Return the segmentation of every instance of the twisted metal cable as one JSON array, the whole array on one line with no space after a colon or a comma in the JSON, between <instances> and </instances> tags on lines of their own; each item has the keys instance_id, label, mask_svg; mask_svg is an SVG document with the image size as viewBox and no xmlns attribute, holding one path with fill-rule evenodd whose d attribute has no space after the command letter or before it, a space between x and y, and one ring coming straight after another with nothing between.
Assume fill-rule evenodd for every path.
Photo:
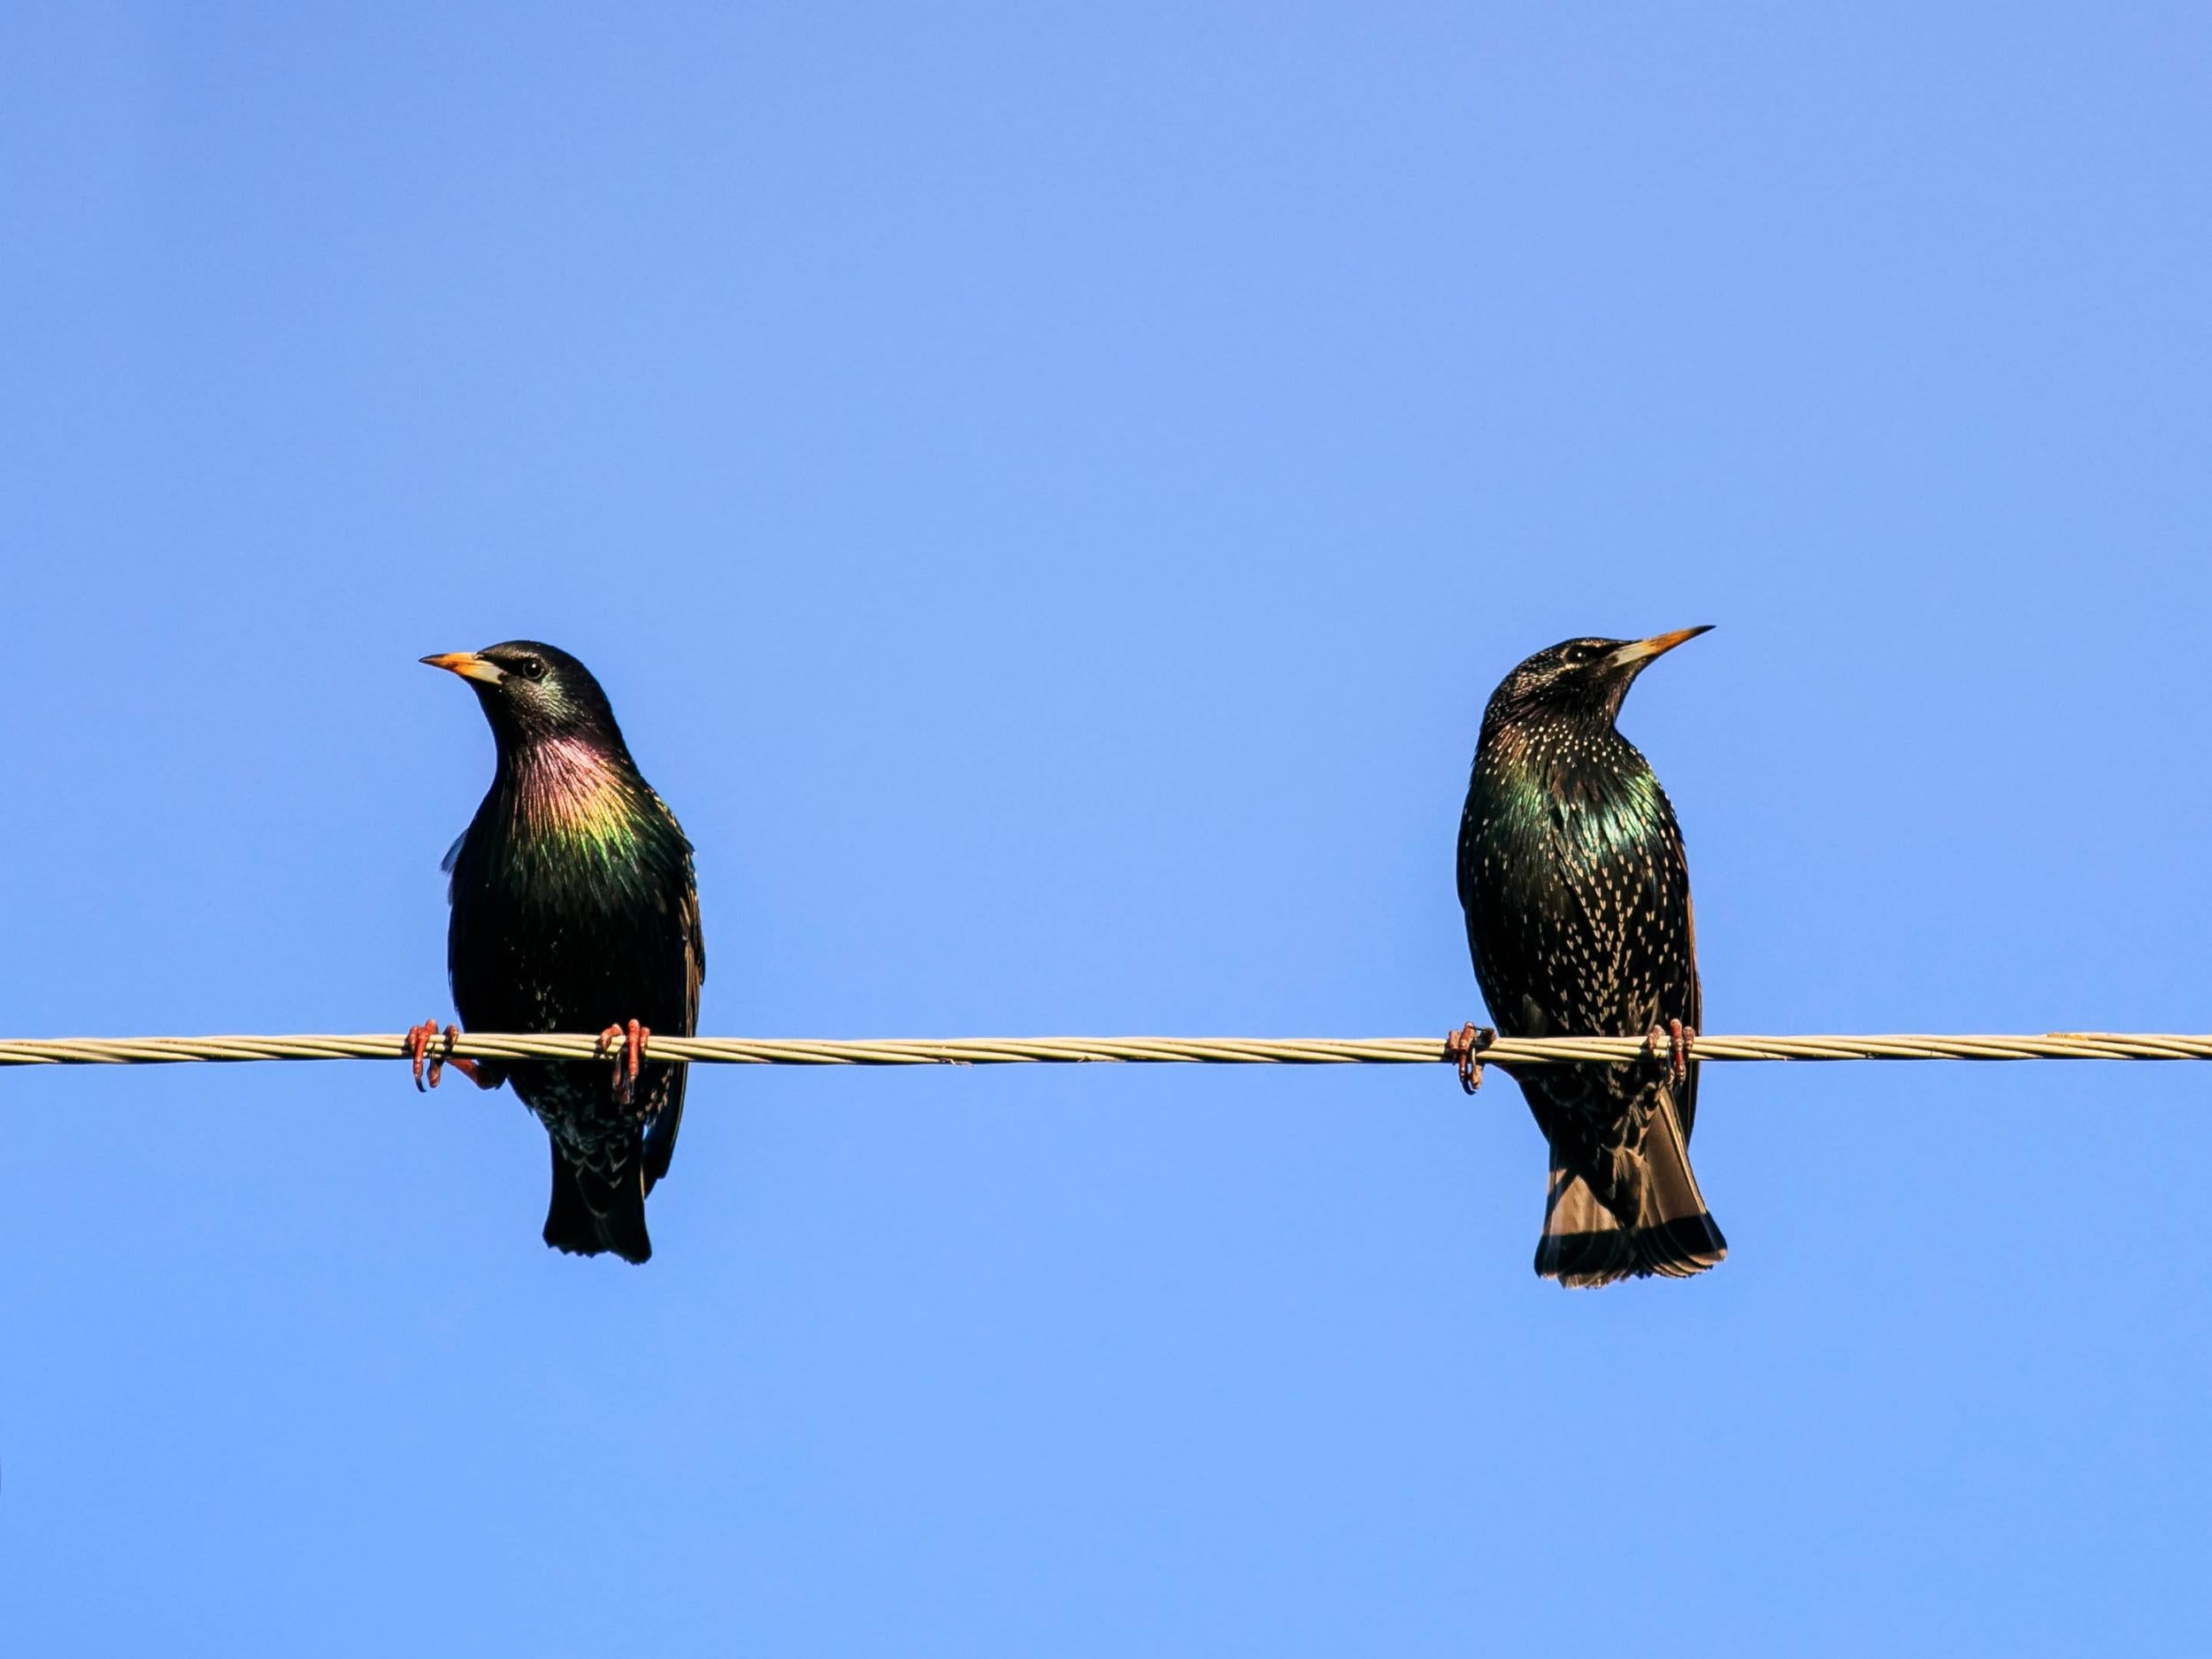
<instances>
[{"instance_id":1,"label":"twisted metal cable","mask_svg":"<svg viewBox=\"0 0 2212 1659\"><path fill-rule=\"evenodd\" d=\"M710 1064L791 1065L881 1065L1121 1063L1308 1064L1443 1063L1450 1058L1438 1038L1309 1039L1090 1037L830 1040L655 1037L650 1040L650 1058ZM1698 1036L1694 1057L1709 1062L1842 1061L2212 1060L2212 1034L2061 1033L2032 1035ZM408 1037L403 1033L0 1040L0 1065L123 1064L407 1058ZM1519 1065L1626 1062L1668 1056L1670 1042L1662 1037L1499 1039L1481 1054L1482 1062ZM467 1033L435 1047L439 1057L607 1059L595 1035Z\"/></svg>"}]
</instances>

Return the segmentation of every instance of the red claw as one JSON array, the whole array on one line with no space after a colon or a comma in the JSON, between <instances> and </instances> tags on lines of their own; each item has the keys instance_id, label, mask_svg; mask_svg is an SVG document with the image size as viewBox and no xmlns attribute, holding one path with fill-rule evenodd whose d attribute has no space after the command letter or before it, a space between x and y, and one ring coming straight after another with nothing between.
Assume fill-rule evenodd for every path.
<instances>
[{"instance_id":1,"label":"red claw","mask_svg":"<svg viewBox=\"0 0 2212 1659\"><path fill-rule=\"evenodd\" d=\"M1496 1032L1488 1028L1478 1027L1471 1022L1448 1036L1445 1046L1445 1056L1456 1061L1459 1080L1464 1093L1471 1096L1479 1091L1482 1079L1482 1069L1479 1056L1496 1041Z\"/></svg>"},{"instance_id":2,"label":"red claw","mask_svg":"<svg viewBox=\"0 0 2212 1659\"><path fill-rule=\"evenodd\" d=\"M448 1050L457 1032L449 1025L442 1033L437 1023L433 1019L425 1021L411 1028L407 1036L407 1052L411 1057L413 1079L419 1093L439 1086L445 1060L444 1055L430 1052L442 1037ZM429 1062L426 1081L426 1058Z\"/></svg>"},{"instance_id":3,"label":"red claw","mask_svg":"<svg viewBox=\"0 0 2212 1659\"><path fill-rule=\"evenodd\" d=\"M624 1024L611 1025L599 1034L598 1046L615 1059L613 1091L617 1102L626 1107L631 1106L651 1032L634 1018Z\"/></svg>"},{"instance_id":4,"label":"red claw","mask_svg":"<svg viewBox=\"0 0 2212 1659\"><path fill-rule=\"evenodd\" d=\"M452 1056L451 1048L460 1034L457 1026L448 1023L442 1030L434 1020L426 1020L408 1032L406 1052L411 1061L414 1080L419 1092L439 1087L443 1069L449 1064L480 1087L487 1087L473 1059Z\"/></svg>"},{"instance_id":5,"label":"red claw","mask_svg":"<svg viewBox=\"0 0 2212 1659\"><path fill-rule=\"evenodd\" d=\"M1678 1019L1670 1019L1663 1030L1656 1023L1650 1028L1647 1041L1649 1050L1655 1058L1658 1057L1663 1040L1667 1043L1669 1068L1673 1081L1678 1085L1686 1078L1686 1067L1695 1043L1697 1032Z\"/></svg>"}]
</instances>

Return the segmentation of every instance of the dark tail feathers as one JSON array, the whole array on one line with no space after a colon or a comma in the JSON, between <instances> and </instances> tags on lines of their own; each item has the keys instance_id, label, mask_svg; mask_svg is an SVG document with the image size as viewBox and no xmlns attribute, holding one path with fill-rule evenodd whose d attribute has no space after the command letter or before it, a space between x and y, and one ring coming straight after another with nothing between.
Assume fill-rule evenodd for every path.
<instances>
[{"instance_id":1,"label":"dark tail feathers","mask_svg":"<svg viewBox=\"0 0 2212 1659\"><path fill-rule=\"evenodd\" d=\"M545 1243L565 1253L590 1256L611 1252L634 1264L649 1261L652 1248L645 1221L643 1186L637 1160L629 1161L612 1182L568 1161L557 1143L552 1146L552 1188L543 1234Z\"/></svg>"},{"instance_id":2,"label":"dark tail feathers","mask_svg":"<svg viewBox=\"0 0 2212 1659\"><path fill-rule=\"evenodd\" d=\"M1632 1277L1688 1277L1715 1265L1726 1256L1726 1241L1708 1211L1693 1172L1671 1096L1663 1089L1640 1148L1617 1155L1618 1179L1612 1183L1624 1210L1634 1210L1634 1225L1626 1225L1596 1196L1588 1179L1573 1168L1555 1139L1553 1144L1546 1221L1534 1261L1536 1272L1570 1287L1594 1287Z\"/></svg>"}]
</instances>

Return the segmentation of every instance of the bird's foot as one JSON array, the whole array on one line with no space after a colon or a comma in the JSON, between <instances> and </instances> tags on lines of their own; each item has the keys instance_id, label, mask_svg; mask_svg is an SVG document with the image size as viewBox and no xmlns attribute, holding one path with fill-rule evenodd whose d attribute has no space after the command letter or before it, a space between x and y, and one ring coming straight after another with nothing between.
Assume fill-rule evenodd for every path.
<instances>
[{"instance_id":1,"label":"bird's foot","mask_svg":"<svg viewBox=\"0 0 2212 1659\"><path fill-rule=\"evenodd\" d=\"M1692 1055L1697 1035L1696 1031L1678 1019L1671 1019L1663 1028L1655 1022L1647 1035L1647 1047L1654 1060L1661 1058L1663 1047L1672 1079L1678 1084L1686 1079L1687 1064Z\"/></svg>"},{"instance_id":2,"label":"bird's foot","mask_svg":"<svg viewBox=\"0 0 2212 1659\"><path fill-rule=\"evenodd\" d=\"M613 1092L616 1102L626 1108L634 1104L635 1087L650 1034L650 1030L634 1018L625 1024L611 1025L599 1034L599 1048L615 1060Z\"/></svg>"},{"instance_id":3,"label":"bird's foot","mask_svg":"<svg viewBox=\"0 0 2212 1659\"><path fill-rule=\"evenodd\" d=\"M405 1051L411 1058L414 1084L419 1093L436 1087L441 1078L443 1062L442 1057L429 1059L427 1079L426 1083L426 1059L433 1044L440 1040L441 1033L437 1023L434 1019L422 1022L411 1028L407 1034Z\"/></svg>"},{"instance_id":4,"label":"bird's foot","mask_svg":"<svg viewBox=\"0 0 2212 1659\"><path fill-rule=\"evenodd\" d=\"M433 1018L413 1027L408 1032L405 1052L411 1060L413 1079L419 1092L439 1087L444 1065L449 1064L480 1087L485 1086L473 1060L451 1055L452 1045L460 1034L457 1026L449 1024L442 1029Z\"/></svg>"},{"instance_id":5,"label":"bird's foot","mask_svg":"<svg viewBox=\"0 0 2212 1659\"><path fill-rule=\"evenodd\" d=\"M1479 1089L1483 1073L1479 1056L1496 1041L1497 1034L1494 1030L1469 1024L1447 1036L1444 1057L1456 1061L1459 1080L1464 1093L1471 1096Z\"/></svg>"}]
</instances>

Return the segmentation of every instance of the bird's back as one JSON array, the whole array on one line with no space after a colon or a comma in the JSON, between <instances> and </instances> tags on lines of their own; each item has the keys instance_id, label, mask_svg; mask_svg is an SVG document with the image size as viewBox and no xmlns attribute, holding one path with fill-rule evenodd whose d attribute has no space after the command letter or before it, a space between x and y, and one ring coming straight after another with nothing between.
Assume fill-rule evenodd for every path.
<instances>
[{"instance_id":1,"label":"bird's back","mask_svg":"<svg viewBox=\"0 0 2212 1659\"><path fill-rule=\"evenodd\" d=\"M1672 810L1643 757L1615 731L1568 724L1500 731L1486 722L1463 818L1457 879L1477 978L1496 1026L1509 1036L1640 1036L1674 1019L1694 1028L1701 1011L1686 860ZM1693 1062L1678 1080L1650 1064L1510 1068L1553 1151L1553 1193L1538 1270L1570 1283L1598 1283L1640 1271L1696 1271L1723 1249L1687 1168L1686 1146L1694 1115L1698 1069ZM1637 1217L1686 1208L1699 1220L1686 1245L1655 1225L1639 1255Z\"/></svg>"},{"instance_id":2,"label":"bird's back","mask_svg":"<svg viewBox=\"0 0 2212 1659\"><path fill-rule=\"evenodd\" d=\"M1694 1026L1701 1010L1690 892L1681 838L1671 805L1641 754L1616 733L1544 732L1497 735L1486 730L1471 781L1458 844L1458 886L1478 979L1499 1030L1511 1035L1640 1035L1671 1018Z\"/></svg>"}]
</instances>

